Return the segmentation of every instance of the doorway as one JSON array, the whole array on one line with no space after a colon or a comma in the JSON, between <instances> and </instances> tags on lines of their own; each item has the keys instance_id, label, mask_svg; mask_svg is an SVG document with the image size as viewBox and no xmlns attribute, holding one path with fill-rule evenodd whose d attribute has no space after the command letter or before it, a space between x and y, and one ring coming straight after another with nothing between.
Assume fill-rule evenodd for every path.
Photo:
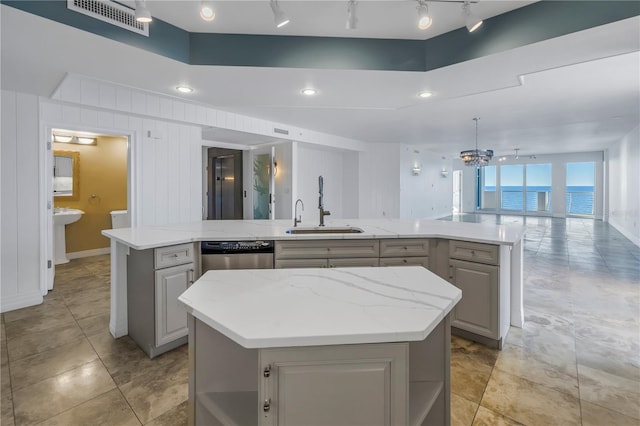
<instances>
[{"instance_id":1,"label":"doorway","mask_svg":"<svg viewBox=\"0 0 640 426\"><path fill-rule=\"evenodd\" d=\"M243 199L242 195L243 189L242 174L242 151L214 147L207 150L208 161L207 166L208 173L207 174L207 220L220 220L243 219Z\"/></svg>"}]
</instances>

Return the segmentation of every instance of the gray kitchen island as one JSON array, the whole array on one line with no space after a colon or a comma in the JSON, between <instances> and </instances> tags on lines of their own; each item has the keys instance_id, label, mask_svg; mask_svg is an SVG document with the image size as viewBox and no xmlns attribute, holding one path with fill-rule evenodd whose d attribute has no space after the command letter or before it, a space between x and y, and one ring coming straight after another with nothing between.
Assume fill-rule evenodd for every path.
<instances>
[{"instance_id":1,"label":"gray kitchen island","mask_svg":"<svg viewBox=\"0 0 640 426\"><path fill-rule=\"evenodd\" d=\"M449 375L450 331L449 314L461 297L461 291L421 266L373 268L250 270L223 270L207 272L179 298L189 313L189 424L225 425L338 424L361 425L395 425L450 424L450 382Z\"/></svg>"},{"instance_id":2,"label":"gray kitchen island","mask_svg":"<svg viewBox=\"0 0 640 426\"><path fill-rule=\"evenodd\" d=\"M524 227L520 225L495 225L431 220L381 219L332 220L323 231L357 227L363 231L358 233L329 232L290 234L291 220L245 220L201 221L182 224L106 230L102 233L111 239L111 310L110 331L115 338L129 334L151 357L186 342L188 330L186 314L176 299L202 273L200 265L200 241L274 241L275 248L273 268L300 268L379 267L420 265L462 290L462 299L451 314L452 332L500 349L510 326L522 327L524 318L522 303L522 240ZM143 321L135 317L143 314L147 319ZM135 299L135 307L128 303L130 298Z\"/></svg>"}]
</instances>

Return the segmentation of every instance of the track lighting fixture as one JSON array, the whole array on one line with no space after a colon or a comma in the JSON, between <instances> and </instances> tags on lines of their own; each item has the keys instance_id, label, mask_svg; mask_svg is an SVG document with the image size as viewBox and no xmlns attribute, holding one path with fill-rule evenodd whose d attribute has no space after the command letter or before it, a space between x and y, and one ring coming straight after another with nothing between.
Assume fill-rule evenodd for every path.
<instances>
[{"instance_id":1,"label":"track lighting fixture","mask_svg":"<svg viewBox=\"0 0 640 426\"><path fill-rule=\"evenodd\" d=\"M426 0L417 0L418 4L417 9L419 18L418 21L418 27L420 30L424 30L430 27L433 21L429 14L427 5Z\"/></svg>"},{"instance_id":2,"label":"track lighting fixture","mask_svg":"<svg viewBox=\"0 0 640 426\"><path fill-rule=\"evenodd\" d=\"M357 28L357 22L358 20L356 14L356 8L357 2L354 0L349 0L348 4L347 13L346 29L352 30Z\"/></svg>"},{"instance_id":3,"label":"track lighting fixture","mask_svg":"<svg viewBox=\"0 0 640 426\"><path fill-rule=\"evenodd\" d=\"M270 0L270 5L273 12L274 16L275 23L278 28L282 27L290 22L290 21L280 7L277 0Z\"/></svg>"},{"instance_id":4,"label":"track lighting fixture","mask_svg":"<svg viewBox=\"0 0 640 426\"><path fill-rule=\"evenodd\" d=\"M145 0L136 0L135 3L136 8L135 9L135 18L137 22L143 23L147 23L152 22L152 17L148 9L147 9Z\"/></svg>"},{"instance_id":5,"label":"track lighting fixture","mask_svg":"<svg viewBox=\"0 0 640 426\"><path fill-rule=\"evenodd\" d=\"M476 30L482 25L483 21L474 16L471 11L470 1L465 1L462 7L463 8L463 12L465 19L465 23L466 27L470 33Z\"/></svg>"},{"instance_id":6,"label":"track lighting fixture","mask_svg":"<svg viewBox=\"0 0 640 426\"><path fill-rule=\"evenodd\" d=\"M215 18L215 10L214 10L212 2L206 0L202 0L200 8L200 17L204 20L209 22L214 20Z\"/></svg>"}]
</instances>

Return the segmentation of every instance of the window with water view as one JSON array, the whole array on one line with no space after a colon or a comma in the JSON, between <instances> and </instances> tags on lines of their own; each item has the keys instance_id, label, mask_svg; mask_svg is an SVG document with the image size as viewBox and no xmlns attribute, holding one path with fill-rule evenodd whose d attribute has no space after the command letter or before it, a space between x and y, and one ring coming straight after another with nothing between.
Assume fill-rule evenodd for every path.
<instances>
[{"instance_id":1,"label":"window with water view","mask_svg":"<svg viewBox=\"0 0 640 426\"><path fill-rule=\"evenodd\" d=\"M577 162L575 163L567 163L566 170L566 193L565 206L567 215L583 215L590 216L594 214L594 197L595 175L595 162Z\"/></svg>"}]
</instances>

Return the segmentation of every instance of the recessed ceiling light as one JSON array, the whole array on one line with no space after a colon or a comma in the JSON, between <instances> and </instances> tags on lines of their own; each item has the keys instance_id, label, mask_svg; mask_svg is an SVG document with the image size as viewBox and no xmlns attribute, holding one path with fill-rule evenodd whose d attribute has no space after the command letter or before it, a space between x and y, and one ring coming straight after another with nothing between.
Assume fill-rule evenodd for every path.
<instances>
[{"instance_id":1,"label":"recessed ceiling light","mask_svg":"<svg viewBox=\"0 0 640 426\"><path fill-rule=\"evenodd\" d=\"M432 96L434 94L431 92L427 91L423 91L419 93L418 92L418 97L423 98L428 98Z\"/></svg>"},{"instance_id":2,"label":"recessed ceiling light","mask_svg":"<svg viewBox=\"0 0 640 426\"><path fill-rule=\"evenodd\" d=\"M195 90L190 87L186 86L178 86L177 85L176 90L182 93L191 93Z\"/></svg>"},{"instance_id":3,"label":"recessed ceiling light","mask_svg":"<svg viewBox=\"0 0 640 426\"><path fill-rule=\"evenodd\" d=\"M317 90L312 88L306 88L302 90L301 93L307 96L312 96L317 94Z\"/></svg>"}]
</instances>

